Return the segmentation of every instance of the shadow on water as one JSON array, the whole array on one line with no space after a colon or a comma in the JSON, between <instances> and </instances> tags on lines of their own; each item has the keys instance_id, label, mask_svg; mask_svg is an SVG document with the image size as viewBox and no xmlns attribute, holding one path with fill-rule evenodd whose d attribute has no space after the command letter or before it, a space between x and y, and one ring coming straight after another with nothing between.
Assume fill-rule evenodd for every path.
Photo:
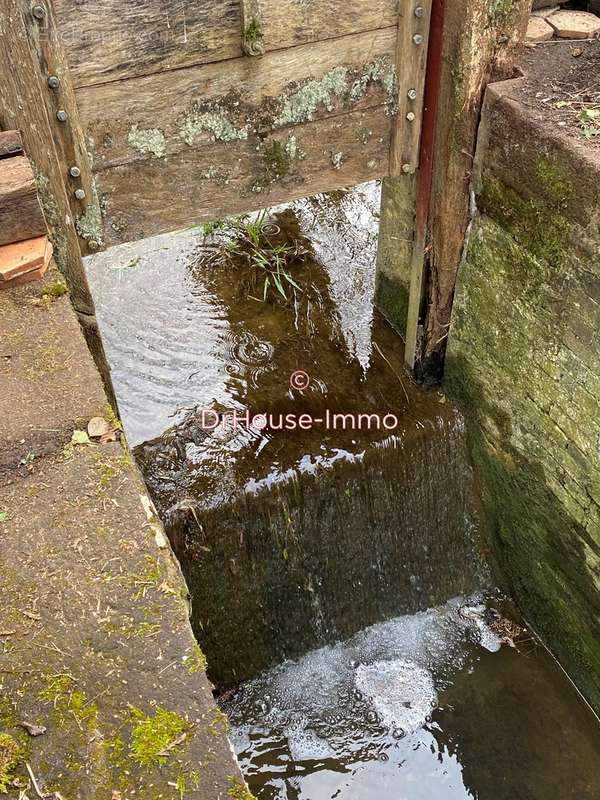
<instances>
[{"instance_id":1,"label":"shadow on water","mask_svg":"<svg viewBox=\"0 0 600 800\"><path fill-rule=\"evenodd\" d=\"M598 728L549 657L516 627L503 629L486 608L494 594L481 550L483 537L461 415L439 394L424 394L405 377L400 341L373 309L377 231L378 186L365 186L335 198L316 197L273 212L264 223L273 244L297 246L303 257L285 266L292 280L268 284L257 265L214 258L230 234L218 229L205 239L201 231L187 231L94 256L88 268L128 437L187 579L192 599L192 622L233 725L233 738L251 787L259 798L504 798L599 797L600 793ZM232 425L231 413L270 416L269 425ZM299 428L300 415L310 415L313 424ZM564 752L559 762L544 741ZM286 418L297 425L284 430Z\"/></svg>"}]
</instances>

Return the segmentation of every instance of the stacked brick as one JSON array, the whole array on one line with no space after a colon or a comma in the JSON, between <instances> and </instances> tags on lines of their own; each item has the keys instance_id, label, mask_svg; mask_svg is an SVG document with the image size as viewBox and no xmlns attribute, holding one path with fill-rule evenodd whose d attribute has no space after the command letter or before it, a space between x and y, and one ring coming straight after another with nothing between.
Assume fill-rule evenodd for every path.
<instances>
[{"instance_id":1,"label":"stacked brick","mask_svg":"<svg viewBox=\"0 0 600 800\"><path fill-rule=\"evenodd\" d=\"M38 197L35 178L30 164L23 151L21 140L17 131L0 132L0 289L9 287L41 278L47 270L52 254L52 246L47 237L47 228Z\"/></svg>"}]
</instances>

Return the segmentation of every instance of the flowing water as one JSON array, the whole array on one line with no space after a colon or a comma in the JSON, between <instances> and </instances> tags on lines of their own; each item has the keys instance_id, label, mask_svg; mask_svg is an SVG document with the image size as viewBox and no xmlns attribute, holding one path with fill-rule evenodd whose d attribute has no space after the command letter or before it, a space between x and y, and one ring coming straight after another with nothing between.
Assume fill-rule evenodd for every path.
<instances>
[{"instance_id":1,"label":"flowing water","mask_svg":"<svg viewBox=\"0 0 600 800\"><path fill-rule=\"evenodd\" d=\"M222 253L231 232L190 230L114 249L88 259L88 272L127 435L185 574L192 598L192 625L209 661L209 672L232 723L232 738L251 788L259 799L400 798L600 798L598 725L560 671L496 590L486 560L486 539L461 416L440 394L420 392L403 373L401 342L373 309L379 186L367 185L335 197L317 197L274 210L259 226L274 246L294 246L301 255L277 280L257 264L233 266Z\"/></svg>"}]
</instances>

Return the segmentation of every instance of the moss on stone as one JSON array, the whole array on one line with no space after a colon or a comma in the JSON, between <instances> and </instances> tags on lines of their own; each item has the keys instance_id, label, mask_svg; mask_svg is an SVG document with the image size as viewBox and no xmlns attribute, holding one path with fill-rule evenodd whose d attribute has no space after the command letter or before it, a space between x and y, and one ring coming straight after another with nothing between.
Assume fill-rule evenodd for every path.
<instances>
[{"instance_id":1,"label":"moss on stone","mask_svg":"<svg viewBox=\"0 0 600 800\"><path fill-rule=\"evenodd\" d=\"M172 711L157 706L153 715L146 715L138 708L131 706L130 710L134 725L131 736L130 750L135 761L141 766L153 766L165 764L171 755L179 749L192 729L189 721Z\"/></svg>"},{"instance_id":2,"label":"moss on stone","mask_svg":"<svg viewBox=\"0 0 600 800\"><path fill-rule=\"evenodd\" d=\"M18 766L20 758L20 748L17 742L9 735L4 733L0 733L0 792L6 793L13 778L14 769Z\"/></svg>"},{"instance_id":3,"label":"moss on stone","mask_svg":"<svg viewBox=\"0 0 600 800\"><path fill-rule=\"evenodd\" d=\"M246 784L241 782L236 776L228 776L229 788L227 794L233 800L256 800L248 788Z\"/></svg>"},{"instance_id":4,"label":"moss on stone","mask_svg":"<svg viewBox=\"0 0 600 800\"><path fill-rule=\"evenodd\" d=\"M208 666L206 657L198 644L194 643L188 654L184 658L184 665L186 666L188 673L193 674L200 672L205 672Z\"/></svg>"},{"instance_id":5,"label":"moss on stone","mask_svg":"<svg viewBox=\"0 0 600 800\"><path fill-rule=\"evenodd\" d=\"M526 200L495 180L486 179L482 204L495 220L483 216L476 221L457 287L450 344L446 362L445 385L449 395L459 402L467 416L474 462L485 491L485 503L494 528L496 555L517 601L595 708L600 710L600 625L593 605L600 589L589 554L596 552L600 539L597 507L594 511L588 481L597 457L586 441L597 436L597 404L587 401L594 388L587 374L582 377L574 355L565 348L565 336L578 323L579 313L567 311L586 290L576 282L577 294L567 294L558 279L568 264L573 274L587 274L590 265L581 264L570 250L574 225L561 209L570 191L562 173L540 159L536 165L536 182L544 181L543 200ZM592 339L587 353L598 362ZM571 426L570 414L578 421Z\"/></svg>"},{"instance_id":6,"label":"moss on stone","mask_svg":"<svg viewBox=\"0 0 600 800\"><path fill-rule=\"evenodd\" d=\"M53 302L68 293L68 289L64 281L60 278L57 278L44 286L39 296L39 305L45 308L49 308Z\"/></svg>"},{"instance_id":7,"label":"moss on stone","mask_svg":"<svg viewBox=\"0 0 600 800\"><path fill-rule=\"evenodd\" d=\"M135 124L130 130L128 134L128 143L130 147L140 153L145 154L149 153L156 158L163 158L166 154L166 141L164 133L159 129L155 128L147 129L141 129Z\"/></svg>"},{"instance_id":8,"label":"moss on stone","mask_svg":"<svg viewBox=\"0 0 600 800\"><path fill-rule=\"evenodd\" d=\"M543 202L537 198L526 199L494 176L489 174L484 177L482 190L478 199L478 204L481 210L501 225L532 254L554 264L560 264L564 256L570 256L573 229L572 225L561 213L559 201ZM556 182L550 182L551 189L556 190ZM548 198L552 201L552 195Z\"/></svg>"}]
</instances>

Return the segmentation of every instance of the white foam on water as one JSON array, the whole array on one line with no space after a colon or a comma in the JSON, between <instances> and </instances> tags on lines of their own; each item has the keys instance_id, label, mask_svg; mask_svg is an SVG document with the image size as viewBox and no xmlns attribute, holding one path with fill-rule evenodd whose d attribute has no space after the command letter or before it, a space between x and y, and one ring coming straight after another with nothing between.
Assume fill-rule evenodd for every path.
<instances>
[{"instance_id":1,"label":"white foam on water","mask_svg":"<svg viewBox=\"0 0 600 800\"><path fill-rule=\"evenodd\" d=\"M369 665L359 665L355 674L356 687L367 696L384 725L397 730L413 733L425 723L433 708L437 706L437 694L431 672L413 663L401 660L377 661Z\"/></svg>"},{"instance_id":2,"label":"white foam on water","mask_svg":"<svg viewBox=\"0 0 600 800\"><path fill-rule=\"evenodd\" d=\"M284 768L304 780L317 769L321 776L324 764L335 765L334 772L364 770L371 763L377 774L388 774L393 765L384 766L390 757L399 759L405 775L410 771L406 762L415 758L414 753L431 752L430 716L438 702L438 692L447 687L458 672L471 666L481 646L491 649L494 636L480 613L462 614L462 609L477 607L481 598L458 598L441 607L396 618L367 628L346 641L313 651L296 661L287 661L249 681L223 705L232 722L233 740L244 769L253 774L268 767L276 772ZM445 771L436 763L431 770Z\"/></svg>"}]
</instances>

